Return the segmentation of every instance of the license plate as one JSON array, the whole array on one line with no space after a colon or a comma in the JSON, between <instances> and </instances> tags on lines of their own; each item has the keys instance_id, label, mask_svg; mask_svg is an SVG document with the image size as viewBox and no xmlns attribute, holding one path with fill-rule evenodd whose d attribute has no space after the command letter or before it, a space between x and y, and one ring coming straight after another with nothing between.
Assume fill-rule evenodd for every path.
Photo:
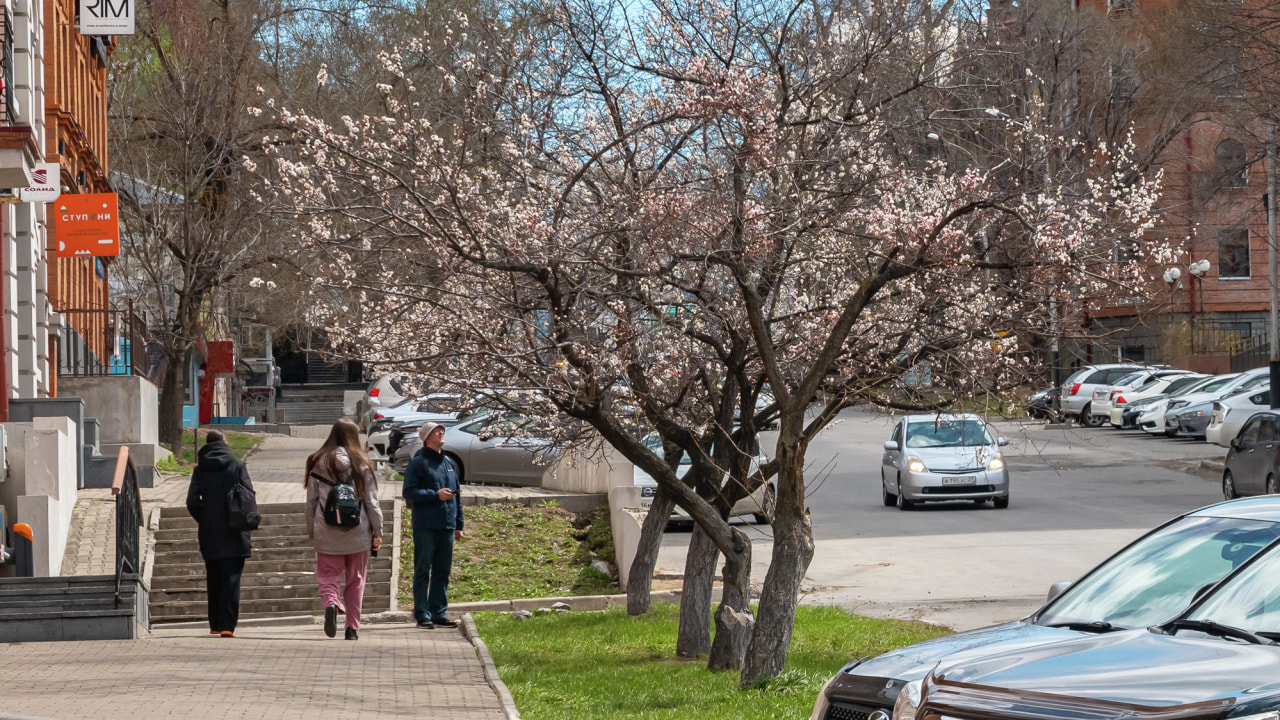
<instances>
[{"instance_id":1,"label":"license plate","mask_svg":"<svg viewBox=\"0 0 1280 720\"><path fill-rule=\"evenodd\" d=\"M976 476L961 476L959 477L946 477L942 478L942 485L969 485L976 484Z\"/></svg>"}]
</instances>

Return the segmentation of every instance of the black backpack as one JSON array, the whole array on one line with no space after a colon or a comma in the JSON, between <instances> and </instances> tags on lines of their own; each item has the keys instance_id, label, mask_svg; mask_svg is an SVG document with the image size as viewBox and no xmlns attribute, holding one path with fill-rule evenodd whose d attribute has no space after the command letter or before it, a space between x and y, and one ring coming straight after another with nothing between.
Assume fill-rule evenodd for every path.
<instances>
[{"instance_id":1,"label":"black backpack","mask_svg":"<svg viewBox=\"0 0 1280 720\"><path fill-rule=\"evenodd\" d=\"M349 483L335 483L313 472L311 476L331 487L324 509L324 519L326 524L331 526L347 528L358 527L361 523L361 502L356 489L354 485Z\"/></svg>"},{"instance_id":2,"label":"black backpack","mask_svg":"<svg viewBox=\"0 0 1280 720\"><path fill-rule=\"evenodd\" d=\"M261 520L256 501L256 493L238 478L236 483L227 495L228 507L228 523L233 530L246 531L253 531L259 528Z\"/></svg>"}]
</instances>

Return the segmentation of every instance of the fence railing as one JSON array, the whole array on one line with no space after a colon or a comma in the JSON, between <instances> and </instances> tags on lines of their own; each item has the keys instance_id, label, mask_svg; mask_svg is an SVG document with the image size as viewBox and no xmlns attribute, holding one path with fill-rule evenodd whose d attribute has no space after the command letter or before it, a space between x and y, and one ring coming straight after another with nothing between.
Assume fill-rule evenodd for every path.
<instances>
[{"instance_id":1,"label":"fence railing","mask_svg":"<svg viewBox=\"0 0 1280 720\"><path fill-rule=\"evenodd\" d=\"M134 375L144 377L148 375L147 340L148 333L145 321L130 308L118 309L74 309L59 311L65 320L59 343L59 372L63 376Z\"/></svg>"},{"instance_id":2,"label":"fence railing","mask_svg":"<svg viewBox=\"0 0 1280 720\"><path fill-rule=\"evenodd\" d=\"M1250 337L1248 342L1230 356L1230 366L1231 372L1242 372L1268 365L1270 357L1270 344L1266 335Z\"/></svg>"},{"instance_id":3,"label":"fence railing","mask_svg":"<svg viewBox=\"0 0 1280 720\"><path fill-rule=\"evenodd\" d=\"M3 87L0 91L0 123L7 125L14 124L18 120L17 116L14 89L15 80L14 65L14 45L12 31L13 24L9 15L9 11L6 6L0 13L0 33L2 37L0 53L0 62L4 63L0 71L0 76L3 80Z\"/></svg>"},{"instance_id":4,"label":"fence railing","mask_svg":"<svg viewBox=\"0 0 1280 720\"><path fill-rule=\"evenodd\" d=\"M122 601L121 592L123 576L128 574L140 575L140 550L142 511L136 469L129 456L128 447L121 447L119 453L112 485L112 493L116 501L116 563L115 570L116 580L115 603L118 608Z\"/></svg>"}]
</instances>

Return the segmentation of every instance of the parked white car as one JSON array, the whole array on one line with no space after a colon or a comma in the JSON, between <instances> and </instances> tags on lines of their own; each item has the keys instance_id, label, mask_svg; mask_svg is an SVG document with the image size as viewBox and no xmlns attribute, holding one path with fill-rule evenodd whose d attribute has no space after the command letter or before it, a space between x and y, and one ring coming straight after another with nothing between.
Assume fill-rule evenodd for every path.
<instances>
[{"instance_id":1,"label":"parked white car","mask_svg":"<svg viewBox=\"0 0 1280 720\"><path fill-rule=\"evenodd\" d=\"M1166 433L1165 417L1170 403L1178 400L1183 397L1199 394L1206 391L1212 392L1231 383L1238 376L1234 374L1222 376L1210 376L1191 386L1182 390L1178 395L1171 395L1147 406L1138 419L1137 424L1139 429L1152 434L1162 435Z\"/></svg>"},{"instance_id":2,"label":"parked white car","mask_svg":"<svg viewBox=\"0 0 1280 720\"><path fill-rule=\"evenodd\" d=\"M1167 382L1160 384L1167 379L1170 383L1174 377L1189 375L1188 370L1174 369L1166 370L1144 370L1133 373L1118 380L1114 385L1098 387L1094 389L1090 405L1092 414L1101 417L1095 421L1099 424L1111 421L1112 409L1127 402L1126 391L1136 394L1156 385L1167 386ZM1124 401L1116 403L1117 399Z\"/></svg>"},{"instance_id":3,"label":"parked white car","mask_svg":"<svg viewBox=\"0 0 1280 720\"><path fill-rule=\"evenodd\" d=\"M1068 378L1061 388L1059 404L1061 412L1066 416L1078 418L1081 423L1091 427L1099 427L1105 418L1093 415L1091 405L1094 390L1101 386L1110 386L1122 378L1147 368L1134 364L1104 364L1086 366Z\"/></svg>"},{"instance_id":4,"label":"parked white car","mask_svg":"<svg viewBox=\"0 0 1280 720\"><path fill-rule=\"evenodd\" d=\"M1176 375L1161 377L1155 382L1137 389L1120 391L1111 399L1110 424L1115 428L1124 428L1123 417L1127 409L1137 402L1165 395L1174 396L1200 383L1211 376L1197 373L1184 373Z\"/></svg>"},{"instance_id":5,"label":"parked white car","mask_svg":"<svg viewBox=\"0 0 1280 720\"><path fill-rule=\"evenodd\" d=\"M1246 421L1256 412L1270 408L1269 382L1265 389L1258 389L1241 392L1214 402L1211 418L1205 432L1206 441L1225 447L1230 447L1231 440L1235 438Z\"/></svg>"},{"instance_id":6,"label":"parked white car","mask_svg":"<svg viewBox=\"0 0 1280 720\"><path fill-rule=\"evenodd\" d=\"M1270 376L1269 369L1264 367L1251 370L1241 373L1229 384L1213 393L1203 389L1200 393L1186 395L1171 401L1166 412L1165 425L1165 434L1170 437L1179 436L1203 437L1212 411L1212 402L1244 391L1257 389L1269 383Z\"/></svg>"},{"instance_id":7,"label":"parked white car","mask_svg":"<svg viewBox=\"0 0 1280 720\"><path fill-rule=\"evenodd\" d=\"M731 510L730 517L738 517L751 516L757 524L771 523L776 505L777 494L775 480L771 478L747 497L738 501ZM639 468L635 468L633 478L634 486L641 488L641 506L647 508L651 506L657 489L657 482L648 474ZM650 434L641 441L651 450L661 455L663 451L661 439L655 434ZM683 478L693 464L686 453L681 459L676 471L677 477ZM758 452L749 466L749 473L754 474L761 464L768 462L768 457ZM690 521L689 515L678 506L673 510L672 521Z\"/></svg>"}]
</instances>

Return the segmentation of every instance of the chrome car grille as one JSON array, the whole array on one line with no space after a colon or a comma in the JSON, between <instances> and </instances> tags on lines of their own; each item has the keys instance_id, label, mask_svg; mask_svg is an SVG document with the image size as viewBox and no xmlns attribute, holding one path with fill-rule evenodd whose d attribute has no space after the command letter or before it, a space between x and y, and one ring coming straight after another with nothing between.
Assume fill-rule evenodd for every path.
<instances>
[{"instance_id":1,"label":"chrome car grille","mask_svg":"<svg viewBox=\"0 0 1280 720\"><path fill-rule=\"evenodd\" d=\"M928 468L928 471L935 474L954 475L969 475L981 472L986 468L974 467L975 468L963 469L953 469L949 468L943 469Z\"/></svg>"}]
</instances>

